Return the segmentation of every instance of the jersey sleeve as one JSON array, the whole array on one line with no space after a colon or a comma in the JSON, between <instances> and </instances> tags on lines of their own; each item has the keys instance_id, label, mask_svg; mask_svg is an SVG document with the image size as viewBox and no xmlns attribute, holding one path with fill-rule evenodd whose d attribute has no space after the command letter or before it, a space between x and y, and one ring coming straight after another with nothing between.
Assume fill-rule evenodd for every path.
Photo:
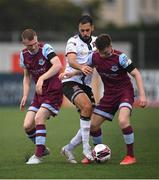
<instances>
[{"instance_id":1,"label":"jersey sleeve","mask_svg":"<svg viewBox=\"0 0 159 180\"><path fill-rule=\"evenodd\" d=\"M26 67L24 63L24 59L22 51L20 54L20 67L25 68Z\"/></svg>"},{"instance_id":2,"label":"jersey sleeve","mask_svg":"<svg viewBox=\"0 0 159 180\"><path fill-rule=\"evenodd\" d=\"M71 37L73 38L71 38L67 41L65 54L68 55L66 54L73 53L77 53L76 46L77 48L77 42L76 44L75 38Z\"/></svg>"},{"instance_id":3,"label":"jersey sleeve","mask_svg":"<svg viewBox=\"0 0 159 180\"><path fill-rule=\"evenodd\" d=\"M42 53L46 59L48 59L48 55L55 52L54 48L49 44L46 44L43 46Z\"/></svg>"},{"instance_id":4,"label":"jersey sleeve","mask_svg":"<svg viewBox=\"0 0 159 180\"><path fill-rule=\"evenodd\" d=\"M124 69L125 69L132 64L132 63L131 59L128 58L126 54L122 53L119 57L119 63L123 68Z\"/></svg>"}]
</instances>

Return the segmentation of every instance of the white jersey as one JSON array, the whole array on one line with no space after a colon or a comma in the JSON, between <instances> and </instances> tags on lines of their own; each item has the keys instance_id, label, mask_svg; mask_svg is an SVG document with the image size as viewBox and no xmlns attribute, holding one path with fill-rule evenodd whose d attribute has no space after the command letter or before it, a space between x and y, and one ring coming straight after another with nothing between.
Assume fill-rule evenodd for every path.
<instances>
[{"instance_id":1,"label":"white jersey","mask_svg":"<svg viewBox=\"0 0 159 180\"><path fill-rule=\"evenodd\" d=\"M65 72L72 72L76 70L77 69L72 68L69 64L67 59L67 55L70 53L74 53L77 55L77 59L76 57L78 63L81 64L87 63L88 59L88 57L92 52L96 50L95 43L96 37L94 36L92 36L92 39L89 45L81 40L79 36L77 35L73 37L72 37L67 41L66 50L66 67ZM77 82L81 84L84 84L88 86L91 86L92 75L88 75L86 76L82 73L67 79L63 79L62 82L66 82L71 81Z\"/></svg>"}]
</instances>

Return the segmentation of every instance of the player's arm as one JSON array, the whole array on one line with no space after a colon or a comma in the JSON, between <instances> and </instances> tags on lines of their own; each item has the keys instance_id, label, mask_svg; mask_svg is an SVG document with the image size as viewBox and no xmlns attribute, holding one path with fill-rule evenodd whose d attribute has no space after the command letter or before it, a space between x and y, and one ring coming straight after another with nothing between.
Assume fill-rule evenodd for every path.
<instances>
[{"instance_id":1,"label":"player's arm","mask_svg":"<svg viewBox=\"0 0 159 180\"><path fill-rule=\"evenodd\" d=\"M60 69L61 71L62 65L58 56L54 56L56 57L53 57L50 61L52 65L50 69L38 78L44 81L57 74L58 72L59 74Z\"/></svg>"},{"instance_id":2,"label":"player's arm","mask_svg":"<svg viewBox=\"0 0 159 180\"><path fill-rule=\"evenodd\" d=\"M63 79L67 79L73 77L73 76L81 74L81 71L79 70L75 70L72 72L64 72L59 75L59 79L62 80Z\"/></svg>"},{"instance_id":3,"label":"player's arm","mask_svg":"<svg viewBox=\"0 0 159 180\"><path fill-rule=\"evenodd\" d=\"M87 67L91 68L88 73L83 73L85 74L89 74L93 72L93 66L94 68L93 61L93 53L89 55L87 61L88 62L84 64L80 64L80 68L83 69L87 68ZM60 74L59 77L61 79L66 79L76 75L81 74L81 72L85 71L83 70L75 70L72 72L65 72Z\"/></svg>"},{"instance_id":4,"label":"player's arm","mask_svg":"<svg viewBox=\"0 0 159 180\"><path fill-rule=\"evenodd\" d=\"M23 111L27 100L29 94L31 78L30 74L26 68L24 68L24 72L23 83L23 96L21 100L20 106L20 110Z\"/></svg>"},{"instance_id":5,"label":"player's arm","mask_svg":"<svg viewBox=\"0 0 159 180\"><path fill-rule=\"evenodd\" d=\"M93 71L93 69L89 66L85 64L79 64L77 61L77 57L75 53L71 53L67 54L68 63L69 63L72 68L73 66L73 68L81 71L86 75L91 74Z\"/></svg>"},{"instance_id":6,"label":"player's arm","mask_svg":"<svg viewBox=\"0 0 159 180\"><path fill-rule=\"evenodd\" d=\"M131 60L132 59L129 59L124 53L120 55L119 58L119 62L123 69L124 69L132 76L133 76L136 81L137 86L139 93L139 106L144 107L147 105L147 102L144 89L142 78L140 73L137 68L136 69Z\"/></svg>"},{"instance_id":7,"label":"player's arm","mask_svg":"<svg viewBox=\"0 0 159 180\"><path fill-rule=\"evenodd\" d=\"M141 74L137 68L135 68L135 69L130 72L130 73L134 78L136 80L137 88L138 86L139 96L139 104L141 107L145 107L147 104L147 100L145 94L144 87Z\"/></svg>"},{"instance_id":8,"label":"player's arm","mask_svg":"<svg viewBox=\"0 0 159 180\"><path fill-rule=\"evenodd\" d=\"M48 58L50 58L50 62L52 65L50 69L42 75L40 76L36 84L36 91L38 94L42 94L42 86L44 81L57 74L61 70L62 66L62 65L58 56L54 53L50 54L52 55L48 55Z\"/></svg>"}]
</instances>

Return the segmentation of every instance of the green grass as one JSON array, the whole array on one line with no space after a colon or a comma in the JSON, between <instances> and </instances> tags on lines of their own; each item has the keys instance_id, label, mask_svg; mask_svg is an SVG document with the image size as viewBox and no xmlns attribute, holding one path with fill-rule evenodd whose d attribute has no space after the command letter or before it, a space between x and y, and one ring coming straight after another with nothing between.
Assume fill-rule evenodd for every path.
<instances>
[{"instance_id":1,"label":"green grass","mask_svg":"<svg viewBox=\"0 0 159 180\"><path fill-rule=\"evenodd\" d=\"M60 155L60 150L62 146L69 142L69 141L77 131L79 127L79 117L75 109L62 109L58 116L49 120L47 123L47 145L52 151L51 155L45 158L43 164L28 166L30 165L25 165L25 157L31 155L34 151L34 146L26 137L22 128L23 120L25 113L20 112L18 108L1 108L0 111L0 173L0 179L29 179L27 178L36 179L97 179L118 179L145 178L143 179L159 178L159 140L158 142L159 134L159 111L157 108L135 109L132 115L131 121L135 132L135 153L138 160L137 164L129 166L120 166L119 163L125 154L125 146L123 142L122 136L116 117L111 124L111 122L104 122L103 129L104 143L108 144L112 150L112 159L106 163L102 164L98 164L94 163L90 165L85 165L79 164L75 165L69 164L65 161L65 158ZM75 151L75 156L80 163L82 156L82 149L80 145Z\"/></svg>"}]
</instances>

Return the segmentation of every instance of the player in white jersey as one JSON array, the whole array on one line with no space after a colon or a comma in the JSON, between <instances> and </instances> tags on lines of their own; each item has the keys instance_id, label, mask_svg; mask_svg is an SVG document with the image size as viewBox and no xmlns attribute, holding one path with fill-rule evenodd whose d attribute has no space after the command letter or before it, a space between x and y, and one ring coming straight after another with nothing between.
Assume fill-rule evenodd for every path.
<instances>
[{"instance_id":1,"label":"player in white jersey","mask_svg":"<svg viewBox=\"0 0 159 180\"><path fill-rule=\"evenodd\" d=\"M77 35L75 36L70 38L67 43L66 48L66 56L73 53L77 56L76 60L78 64L83 64L87 63L88 55L92 53L95 49L94 42L96 38L95 36L91 36L91 40L90 41L89 46L81 39L79 35ZM79 73L80 74L71 77L67 79L63 79L62 82L67 82L71 81L86 85L91 87L91 83L92 75L89 75L85 76L85 74ZM67 62L65 72L74 72L76 69L72 67L67 57ZM76 68L80 69L79 67Z\"/></svg>"},{"instance_id":2,"label":"player in white jersey","mask_svg":"<svg viewBox=\"0 0 159 180\"><path fill-rule=\"evenodd\" d=\"M66 49L66 54L67 62L65 71L63 74L64 80L63 78L63 91L65 96L76 106L80 113L80 128L75 136L71 139L70 143L62 148L62 152L68 159L69 163L77 163L74 156L72 152L75 147L82 142L83 144L83 153L85 157L81 162L85 164L89 163L93 160L91 150L89 143L90 127L90 118L92 113L92 109L95 102L92 91L91 87L91 83L92 75L87 75L93 69L86 65L83 66L87 61L89 54L96 50L94 44L96 37L91 35L94 30L92 19L89 15L83 15L79 20L78 24L79 34L75 36L70 38L67 42ZM77 68L81 73L78 74L69 78L65 78L66 75L72 72L77 71ZM101 133L100 136L101 139Z\"/></svg>"}]
</instances>

